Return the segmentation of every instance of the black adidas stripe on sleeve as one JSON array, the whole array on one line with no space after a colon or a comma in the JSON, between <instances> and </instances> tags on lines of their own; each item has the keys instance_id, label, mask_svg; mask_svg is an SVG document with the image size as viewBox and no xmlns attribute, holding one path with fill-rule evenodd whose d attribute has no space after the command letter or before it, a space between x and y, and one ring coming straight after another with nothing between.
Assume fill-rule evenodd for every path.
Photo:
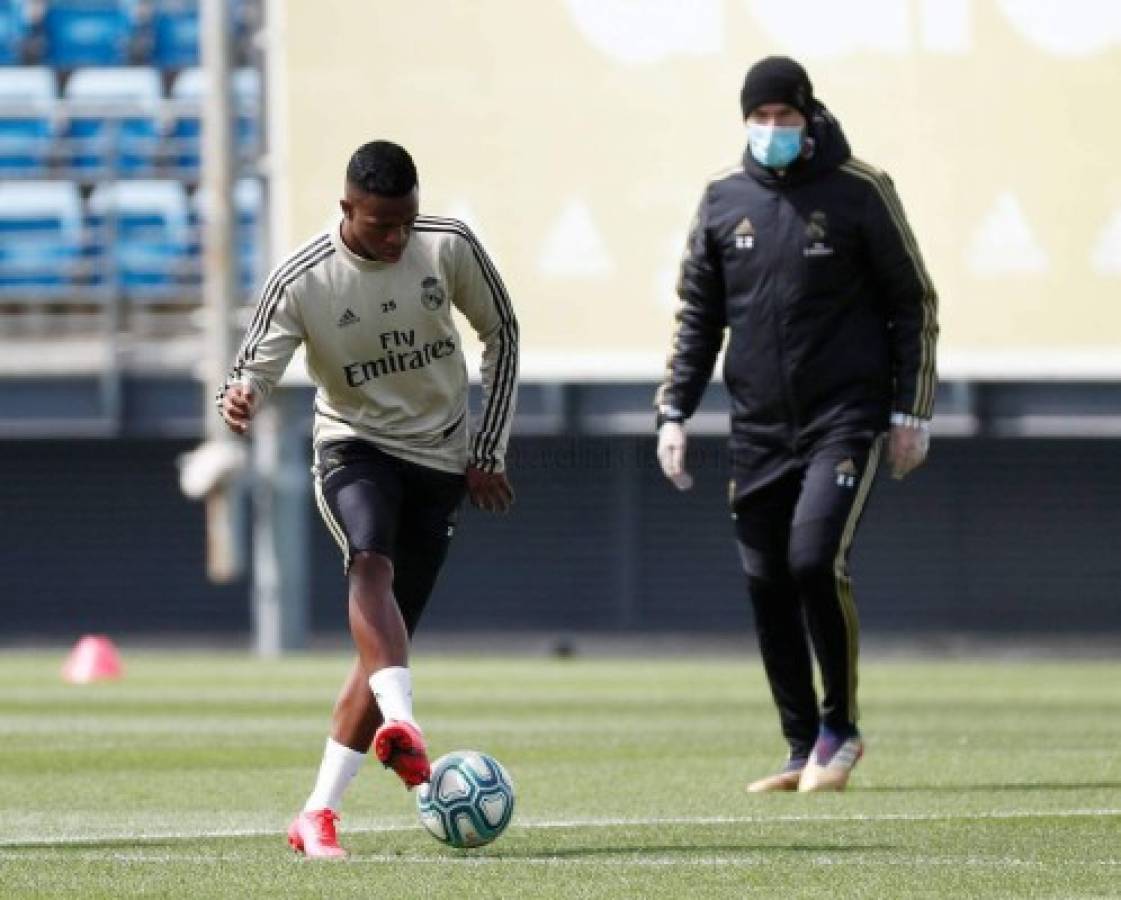
<instances>
[{"instance_id":1,"label":"black adidas stripe on sleeve","mask_svg":"<svg viewBox=\"0 0 1121 900\"><path fill-rule=\"evenodd\" d=\"M332 254L334 250L329 234L323 234L302 246L272 272L261 292L261 296L236 358L217 394L216 401L219 406L226 391L233 382L240 380L246 364L254 359L259 345L266 335L273 316L285 289L308 270Z\"/></svg>"},{"instance_id":2,"label":"black adidas stripe on sleeve","mask_svg":"<svg viewBox=\"0 0 1121 900\"><path fill-rule=\"evenodd\" d=\"M492 466L497 448L511 415L517 375L517 355L518 327L507 292L489 256L476 237L465 224L454 219L420 216L413 229L419 232L438 232L454 234L464 239L470 248L489 288L500 322L499 337L500 341L492 393L478 431L473 441L472 456L482 464Z\"/></svg>"}]
</instances>

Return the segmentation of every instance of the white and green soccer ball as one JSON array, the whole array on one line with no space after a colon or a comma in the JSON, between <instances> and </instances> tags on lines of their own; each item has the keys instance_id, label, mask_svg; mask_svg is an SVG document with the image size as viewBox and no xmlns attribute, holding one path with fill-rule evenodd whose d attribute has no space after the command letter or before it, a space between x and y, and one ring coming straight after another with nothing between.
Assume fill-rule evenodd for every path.
<instances>
[{"instance_id":1,"label":"white and green soccer ball","mask_svg":"<svg viewBox=\"0 0 1121 900\"><path fill-rule=\"evenodd\" d=\"M515 796L513 783L502 765L489 755L474 750L460 750L443 755L432 765L430 782L418 786L416 797L420 820L429 833L442 842L456 848L474 848L490 843L502 833L510 822L514 810Z\"/></svg>"}]
</instances>

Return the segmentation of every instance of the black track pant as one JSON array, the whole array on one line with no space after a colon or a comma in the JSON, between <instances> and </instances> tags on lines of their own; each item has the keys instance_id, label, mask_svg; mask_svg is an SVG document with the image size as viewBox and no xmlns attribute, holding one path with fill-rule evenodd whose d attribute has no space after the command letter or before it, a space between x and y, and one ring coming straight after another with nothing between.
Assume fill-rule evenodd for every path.
<instances>
[{"instance_id":1,"label":"black track pant","mask_svg":"<svg viewBox=\"0 0 1121 900\"><path fill-rule=\"evenodd\" d=\"M854 534L867 501L880 458L884 436L870 440L851 440L822 446L806 460L786 462L774 470L774 477L759 477L760 472L737 472L733 487L736 536L754 614L761 655L785 736L793 755L808 756L822 723L841 734L853 730L857 719L858 622L847 562ZM820 668L824 695L820 713L815 692L807 632Z\"/></svg>"}]
</instances>

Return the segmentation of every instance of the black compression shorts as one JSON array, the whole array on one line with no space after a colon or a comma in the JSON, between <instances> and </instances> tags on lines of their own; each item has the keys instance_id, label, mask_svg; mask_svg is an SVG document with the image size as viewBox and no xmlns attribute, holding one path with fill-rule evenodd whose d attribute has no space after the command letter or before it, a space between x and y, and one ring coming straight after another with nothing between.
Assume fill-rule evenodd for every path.
<instances>
[{"instance_id":1,"label":"black compression shorts","mask_svg":"<svg viewBox=\"0 0 1121 900\"><path fill-rule=\"evenodd\" d=\"M414 464L382 452L361 439L329 443L319 448L314 482L317 502L325 522L343 551L347 571L355 553L366 551L377 552L391 559L394 567L393 591L410 637L416 630L450 546L465 488L465 476Z\"/></svg>"},{"instance_id":2,"label":"black compression shorts","mask_svg":"<svg viewBox=\"0 0 1121 900\"><path fill-rule=\"evenodd\" d=\"M465 489L464 475L440 471L395 457L362 440L347 440L325 444L318 449L315 482L316 497L322 516L343 552L347 565L356 552L373 551L396 561L400 548L445 541L453 535Z\"/></svg>"}]
</instances>

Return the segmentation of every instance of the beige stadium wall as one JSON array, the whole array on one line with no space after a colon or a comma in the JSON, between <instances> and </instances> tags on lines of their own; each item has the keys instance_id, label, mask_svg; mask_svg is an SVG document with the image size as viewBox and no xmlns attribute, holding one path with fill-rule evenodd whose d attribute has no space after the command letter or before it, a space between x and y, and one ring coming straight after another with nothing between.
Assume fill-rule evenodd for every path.
<instances>
[{"instance_id":1,"label":"beige stadium wall","mask_svg":"<svg viewBox=\"0 0 1121 900\"><path fill-rule=\"evenodd\" d=\"M791 53L807 65L819 96L841 120L856 154L893 175L941 296L941 370L945 377L1121 377L1121 3L1114 0L672 0L417 0L394 4L360 0L275 0L271 79L278 252L292 246L334 214L348 155L364 140L386 137L408 146L420 167L423 211L463 218L477 231L501 269L523 324L526 376L545 378L658 378L668 345L674 305L673 284L687 224L708 175L737 162L744 142L737 95L746 66L766 53Z\"/></svg>"}]
</instances>

